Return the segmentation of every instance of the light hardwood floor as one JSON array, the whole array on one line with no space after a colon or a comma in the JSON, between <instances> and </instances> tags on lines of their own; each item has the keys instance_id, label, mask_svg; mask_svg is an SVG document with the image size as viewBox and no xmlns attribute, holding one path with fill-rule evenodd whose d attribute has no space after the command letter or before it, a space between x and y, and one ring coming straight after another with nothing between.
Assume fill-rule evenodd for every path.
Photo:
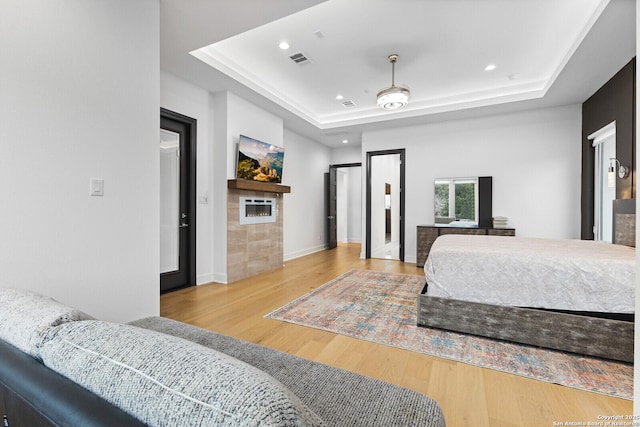
<instances>
[{"instance_id":1,"label":"light hardwood floor","mask_svg":"<svg viewBox=\"0 0 640 427\"><path fill-rule=\"evenodd\" d=\"M421 392L435 399L443 410L448 427L469 426L553 426L555 422L597 422L599 416L632 414L632 402L569 388L368 342L344 336L264 318L266 314L292 301L352 268L366 269L422 275L423 271L414 264L379 259L359 260L360 244L348 244L329 251L324 251L286 262L286 267L226 285L216 283L192 287L161 296L161 315L170 318L327 364L383 380Z\"/></svg>"}]
</instances>

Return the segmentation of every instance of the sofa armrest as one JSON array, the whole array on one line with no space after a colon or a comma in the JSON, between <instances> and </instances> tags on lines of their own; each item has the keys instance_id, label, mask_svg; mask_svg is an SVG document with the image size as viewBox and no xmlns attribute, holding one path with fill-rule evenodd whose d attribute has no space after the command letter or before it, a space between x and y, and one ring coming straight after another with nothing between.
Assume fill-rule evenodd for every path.
<instances>
[{"instance_id":1,"label":"sofa armrest","mask_svg":"<svg viewBox=\"0 0 640 427\"><path fill-rule=\"evenodd\" d=\"M144 426L141 422L65 377L51 370L30 356L0 339L0 416L5 417L9 427L31 426L35 425L42 426Z\"/></svg>"}]
</instances>

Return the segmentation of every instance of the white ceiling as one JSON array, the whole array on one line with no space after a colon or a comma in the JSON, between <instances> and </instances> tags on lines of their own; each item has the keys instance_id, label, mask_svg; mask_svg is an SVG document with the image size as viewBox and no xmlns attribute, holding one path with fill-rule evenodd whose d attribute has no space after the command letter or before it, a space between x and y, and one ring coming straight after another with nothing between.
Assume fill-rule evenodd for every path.
<instances>
[{"instance_id":1,"label":"white ceiling","mask_svg":"<svg viewBox=\"0 0 640 427\"><path fill-rule=\"evenodd\" d=\"M341 146L343 138L358 145L362 131L474 115L583 102L635 55L635 0L330 0L325 2L310 0L217 0L161 0L161 65L164 70L212 91L230 90L283 117L287 127L326 145ZM395 113L376 108L375 93L391 84L391 66L387 58L389 54L399 54L395 82L412 88L409 106ZM295 64L288 56L301 51L310 60L303 64ZM277 46L282 41L287 41L291 47L285 52ZM342 103L350 100L356 105L346 109ZM484 71L488 64L495 64L496 70ZM338 94L344 95L344 101L335 100Z\"/></svg>"}]
</instances>

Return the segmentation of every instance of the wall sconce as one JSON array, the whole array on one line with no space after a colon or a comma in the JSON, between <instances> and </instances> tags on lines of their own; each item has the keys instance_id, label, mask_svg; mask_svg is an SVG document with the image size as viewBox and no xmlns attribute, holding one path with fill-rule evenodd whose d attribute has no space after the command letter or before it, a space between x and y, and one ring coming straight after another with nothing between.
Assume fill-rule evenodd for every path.
<instances>
[{"instance_id":1,"label":"wall sconce","mask_svg":"<svg viewBox=\"0 0 640 427\"><path fill-rule=\"evenodd\" d=\"M629 168L624 166L615 158L610 158L610 166L608 170L608 186L611 188L615 187L615 166L617 162L618 168L618 175L620 179L626 178L629 173Z\"/></svg>"}]
</instances>

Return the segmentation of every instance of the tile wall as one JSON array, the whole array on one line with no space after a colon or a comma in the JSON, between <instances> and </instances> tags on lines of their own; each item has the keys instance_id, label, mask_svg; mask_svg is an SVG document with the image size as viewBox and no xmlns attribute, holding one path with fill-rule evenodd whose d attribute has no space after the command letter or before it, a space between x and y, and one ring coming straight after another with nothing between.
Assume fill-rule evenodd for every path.
<instances>
[{"instance_id":1,"label":"tile wall","mask_svg":"<svg viewBox=\"0 0 640 427\"><path fill-rule=\"evenodd\" d=\"M228 189L227 233L227 279L228 283L278 268L283 267L283 222L282 213L283 201L282 194L276 193ZM277 209L276 222L272 223L240 225L239 220L239 197L262 197L277 198Z\"/></svg>"}]
</instances>

